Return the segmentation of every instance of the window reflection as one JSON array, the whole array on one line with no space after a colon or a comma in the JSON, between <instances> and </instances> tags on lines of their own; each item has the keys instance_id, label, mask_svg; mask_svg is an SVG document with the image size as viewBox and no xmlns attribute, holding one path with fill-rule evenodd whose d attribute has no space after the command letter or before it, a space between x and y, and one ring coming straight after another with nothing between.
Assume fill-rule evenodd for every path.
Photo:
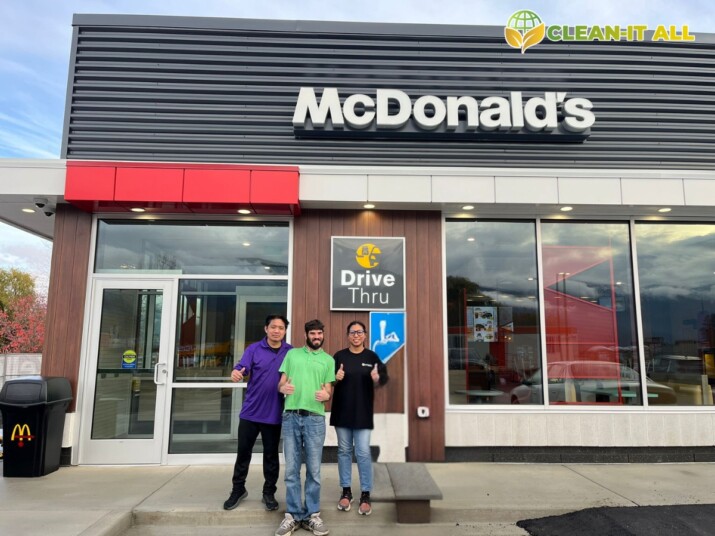
<instances>
[{"instance_id":1,"label":"window reflection","mask_svg":"<svg viewBox=\"0 0 715 536\"><path fill-rule=\"evenodd\" d=\"M208 222L204 223L164 220L155 221L135 220L100 220L98 226L97 249L95 267L95 273L121 273L141 271L164 273L240 275L286 275L288 271L288 257L289 227L284 223Z\"/></svg>"},{"instance_id":2,"label":"window reflection","mask_svg":"<svg viewBox=\"0 0 715 536\"><path fill-rule=\"evenodd\" d=\"M538 302L537 296L535 222L508 222L449 220L446 225L448 349L449 400L451 404L469 404L521 402L513 396L513 389L540 369ZM540 404L541 399L522 402Z\"/></svg>"},{"instance_id":3,"label":"window reflection","mask_svg":"<svg viewBox=\"0 0 715 536\"><path fill-rule=\"evenodd\" d=\"M543 286L548 370L547 377L551 404L641 404L639 368L628 223L570 222L543 222L542 227Z\"/></svg>"},{"instance_id":4,"label":"window reflection","mask_svg":"<svg viewBox=\"0 0 715 536\"><path fill-rule=\"evenodd\" d=\"M287 281L197 280L182 280L180 285L177 337L174 367L174 382L195 381L230 381L231 370L242 354L246 346L262 339L265 335L263 327L266 316L270 314L286 314Z\"/></svg>"},{"instance_id":5,"label":"window reflection","mask_svg":"<svg viewBox=\"0 0 715 536\"><path fill-rule=\"evenodd\" d=\"M638 251L638 261L646 368L649 377L672 388L676 394L675 405L712 405L715 380L715 254L715 225L687 224L637 223L635 227Z\"/></svg>"}]
</instances>

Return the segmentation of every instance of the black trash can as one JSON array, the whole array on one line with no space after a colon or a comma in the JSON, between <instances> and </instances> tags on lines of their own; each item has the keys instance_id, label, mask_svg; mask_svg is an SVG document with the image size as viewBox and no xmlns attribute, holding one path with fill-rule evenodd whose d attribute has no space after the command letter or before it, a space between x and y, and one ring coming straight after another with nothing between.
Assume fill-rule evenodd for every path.
<instances>
[{"instance_id":1,"label":"black trash can","mask_svg":"<svg viewBox=\"0 0 715 536\"><path fill-rule=\"evenodd\" d=\"M7 380L0 391L0 409L3 419L3 446L4 452L3 473L4 477L34 477L46 475L59 469L65 414L72 398L70 382L65 378L61 377L28 376Z\"/></svg>"}]
</instances>

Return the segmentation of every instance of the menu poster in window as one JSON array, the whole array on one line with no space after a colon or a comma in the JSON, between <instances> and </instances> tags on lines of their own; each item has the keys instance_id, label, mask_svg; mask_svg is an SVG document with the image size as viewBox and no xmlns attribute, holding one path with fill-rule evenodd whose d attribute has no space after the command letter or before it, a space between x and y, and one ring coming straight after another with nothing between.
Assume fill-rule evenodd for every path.
<instances>
[{"instance_id":1,"label":"menu poster in window","mask_svg":"<svg viewBox=\"0 0 715 536\"><path fill-rule=\"evenodd\" d=\"M494 307L473 307L474 335L475 341L486 342L493 342L497 340L497 309Z\"/></svg>"}]
</instances>

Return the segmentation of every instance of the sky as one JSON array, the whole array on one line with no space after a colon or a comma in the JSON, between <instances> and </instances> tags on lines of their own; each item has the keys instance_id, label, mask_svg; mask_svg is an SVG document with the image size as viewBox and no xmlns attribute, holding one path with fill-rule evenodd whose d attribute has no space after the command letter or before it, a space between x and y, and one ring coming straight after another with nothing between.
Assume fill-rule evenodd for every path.
<instances>
[{"instance_id":1,"label":"sky","mask_svg":"<svg viewBox=\"0 0 715 536\"><path fill-rule=\"evenodd\" d=\"M510 15L518 10L527 9L534 11L548 24L585 25L646 24L650 29L658 25L689 25L690 32L715 32L715 5L705 0L681 0L677 2L661 0L540 0L259 0L10 0L1 0L0 5L2 28L0 35L0 158L29 158L52 159L59 158L67 82L73 13L100 13L249 18L487 25L504 26ZM52 244L0 222L0 268L20 268L38 277L38 289L46 288Z\"/></svg>"}]
</instances>

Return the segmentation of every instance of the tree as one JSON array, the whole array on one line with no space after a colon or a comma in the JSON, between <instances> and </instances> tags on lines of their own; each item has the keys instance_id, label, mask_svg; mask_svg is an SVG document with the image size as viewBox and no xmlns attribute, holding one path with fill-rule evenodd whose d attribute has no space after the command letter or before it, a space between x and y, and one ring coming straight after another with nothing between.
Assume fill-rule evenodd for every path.
<instances>
[{"instance_id":1,"label":"tree","mask_svg":"<svg viewBox=\"0 0 715 536\"><path fill-rule=\"evenodd\" d=\"M41 353L44 342L46 307L45 298L36 294L34 280L31 275L15 268L10 269L0 269L0 353Z\"/></svg>"},{"instance_id":2,"label":"tree","mask_svg":"<svg viewBox=\"0 0 715 536\"><path fill-rule=\"evenodd\" d=\"M16 268L7 269L0 269L0 310L6 310L13 307L14 303L22 298L26 297L35 296L35 285L34 280L31 275Z\"/></svg>"},{"instance_id":3,"label":"tree","mask_svg":"<svg viewBox=\"0 0 715 536\"><path fill-rule=\"evenodd\" d=\"M0 310L0 353L41 353L44 342L45 328L46 305L44 297L33 295L24 296L16 300L5 310Z\"/></svg>"}]
</instances>

